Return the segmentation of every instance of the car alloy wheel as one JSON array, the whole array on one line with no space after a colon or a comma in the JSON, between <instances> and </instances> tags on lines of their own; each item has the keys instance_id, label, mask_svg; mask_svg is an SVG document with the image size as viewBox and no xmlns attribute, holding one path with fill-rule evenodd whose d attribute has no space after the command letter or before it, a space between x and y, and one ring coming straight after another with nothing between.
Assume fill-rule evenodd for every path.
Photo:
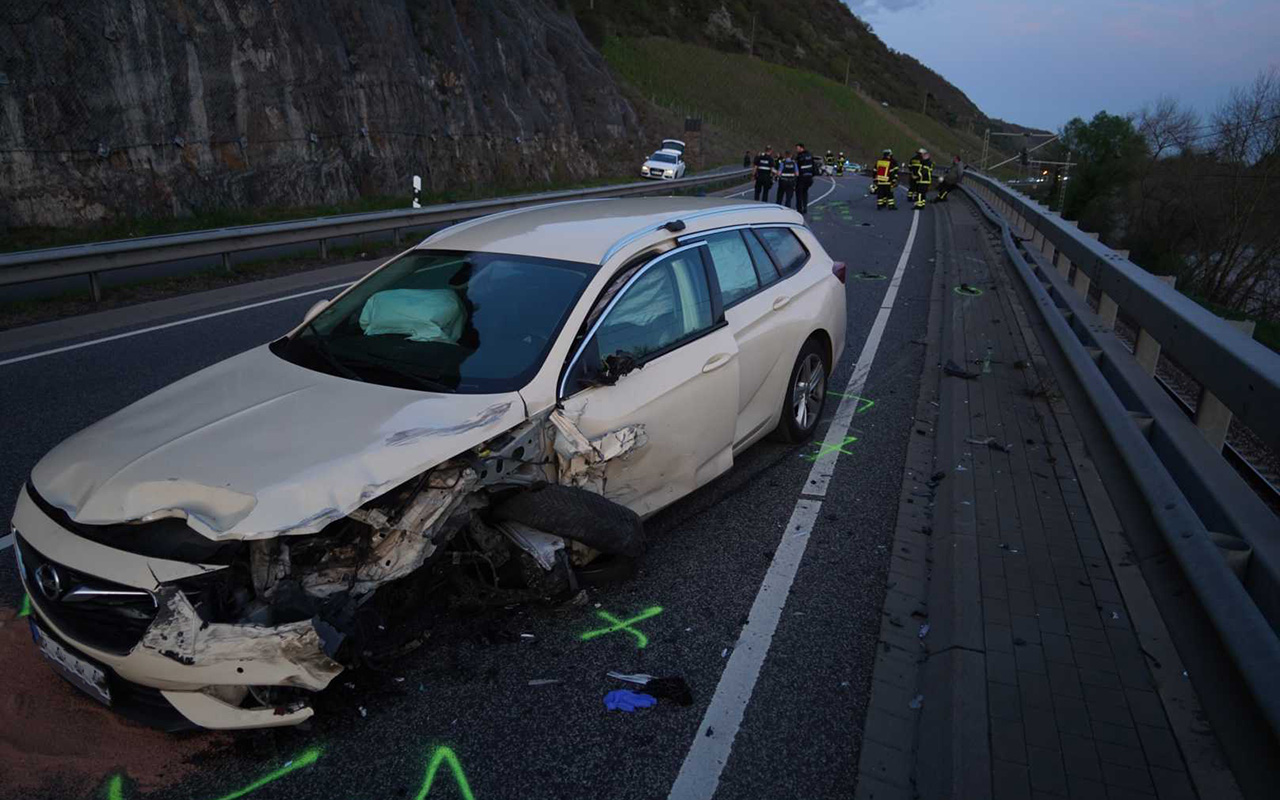
<instances>
[{"instance_id":1,"label":"car alloy wheel","mask_svg":"<svg viewBox=\"0 0 1280 800\"><path fill-rule=\"evenodd\" d=\"M822 408L825 395L826 379L825 368L818 353L808 352L800 364L792 391L792 411L796 427L801 431L808 431L815 425Z\"/></svg>"}]
</instances>

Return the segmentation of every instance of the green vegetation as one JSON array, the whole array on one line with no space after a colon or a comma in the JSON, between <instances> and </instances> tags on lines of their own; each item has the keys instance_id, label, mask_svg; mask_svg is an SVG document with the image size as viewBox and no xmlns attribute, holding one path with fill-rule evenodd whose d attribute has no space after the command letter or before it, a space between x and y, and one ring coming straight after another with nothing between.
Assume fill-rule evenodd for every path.
<instances>
[{"instance_id":1,"label":"green vegetation","mask_svg":"<svg viewBox=\"0 0 1280 800\"><path fill-rule=\"evenodd\" d=\"M850 89L814 73L662 38L626 39L613 37L605 40L602 50L609 64L622 79L659 106L682 109L704 118L703 146L713 148L723 161L748 150L757 151L766 144L791 147L796 141L804 141L814 153L822 154L826 149L843 150L854 160L866 161L886 145L904 154L919 146L910 135Z\"/></svg>"},{"instance_id":2,"label":"green vegetation","mask_svg":"<svg viewBox=\"0 0 1280 800\"><path fill-rule=\"evenodd\" d=\"M976 164L982 153L982 134L973 135L951 128L931 117L916 111L909 111L899 108L890 108L890 112L915 132L935 150L931 153L936 166L949 161L951 157L958 154L968 162ZM993 151L992 157L998 159L1006 157Z\"/></svg>"}]
</instances>

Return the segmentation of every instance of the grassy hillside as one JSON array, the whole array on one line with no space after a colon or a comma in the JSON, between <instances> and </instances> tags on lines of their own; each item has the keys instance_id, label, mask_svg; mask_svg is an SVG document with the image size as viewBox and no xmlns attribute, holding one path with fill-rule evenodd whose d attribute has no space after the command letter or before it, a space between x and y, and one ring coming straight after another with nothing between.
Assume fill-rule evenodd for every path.
<instances>
[{"instance_id":1,"label":"grassy hillside","mask_svg":"<svg viewBox=\"0 0 1280 800\"><path fill-rule=\"evenodd\" d=\"M981 147L981 139L957 132L922 114L879 107L842 84L813 73L738 54L731 54L658 37L640 39L609 37L601 48L610 66L635 95L671 112L669 125L678 126L684 115L703 117L702 152L694 154L696 166L725 163L741 157L743 150L757 151L766 144L788 147L801 140L819 155L827 149L844 150L853 159L866 162L888 145L901 157L924 143L935 150L935 159L947 158L958 150L968 155Z\"/></svg>"},{"instance_id":2,"label":"grassy hillside","mask_svg":"<svg viewBox=\"0 0 1280 800\"><path fill-rule=\"evenodd\" d=\"M781 3L764 0L682 0L678 3L637 2L633 0L564 0L572 9L586 36L599 47L611 36L626 37L655 36L669 38L731 54L750 55L777 64L799 68L843 83L847 77L850 85L858 86L877 102L888 101L892 106L920 107L927 93L930 97L929 116L952 126L985 125L986 117L962 91L906 53L891 50L842 0L787 0Z\"/></svg>"}]
</instances>

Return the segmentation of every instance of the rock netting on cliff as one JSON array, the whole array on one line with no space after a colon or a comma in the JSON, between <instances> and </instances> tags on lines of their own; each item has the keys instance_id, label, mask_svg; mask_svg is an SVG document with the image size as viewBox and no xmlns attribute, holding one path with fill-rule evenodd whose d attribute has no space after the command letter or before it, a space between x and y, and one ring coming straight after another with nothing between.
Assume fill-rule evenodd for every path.
<instances>
[{"instance_id":1,"label":"rock netting on cliff","mask_svg":"<svg viewBox=\"0 0 1280 800\"><path fill-rule=\"evenodd\" d=\"M0 15L0 227L80 225L135 215L172 216L225 207L294 206L335 203L372 195L408 194L412 174L422 175L426 191L522 186L591 178L632 160L642 136L633 110L572 17L545 0L288 0L99 0L93 3L10 0Z\"/></svg>"}]
</instances>

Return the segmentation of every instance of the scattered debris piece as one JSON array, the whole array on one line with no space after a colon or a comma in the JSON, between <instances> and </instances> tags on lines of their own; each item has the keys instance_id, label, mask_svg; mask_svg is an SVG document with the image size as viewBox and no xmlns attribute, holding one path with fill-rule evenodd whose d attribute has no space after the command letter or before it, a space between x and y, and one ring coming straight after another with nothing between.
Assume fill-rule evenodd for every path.
<instances>
[{"instance_id":1,"label":"scattered debris piece","mask_svg":"<svg viewBox=\"0 0 1280 800\"><path fill-rule=\"evenodd\" d=\"M1113 611L1111 613L1111 619L1115 620L1119 620L1120 618L1119 614L1117 612Z\"/></svg>"},{"instance_id":2,"label":"scattered debris piece","mask_svg":"<svg viewBox=\"0 0 1280 800\"><path fill-rule=\"evenodd\" d=\"M729 650L730 649L726 648L722 651L722 658L726 658L729 651Z\"/></svg>"},{"instance_id":3,"label":"scattered debris piece","mask_svg":"<svg viewBox=\"0 0 1280 800\"><path fill-rule=\"evenodd\" d=\"M1021 359L1014 362L1013 365L1014 368L1020 370L1024 370L1030 367L1032 365L1028 360Z\"/></svg>"},{"instance_id":4,"label":"scattered debris piece","mask_svg":"<svg viewBox=\"0 0 1280 800\"><path fill-rule=\"evenodd\" d=\"M909 703L909 708L914 709L919 709L923 706L924 696L921 694L917 694Z\"/></svg>"},{"instance_id":5,"label":"scattered debris piece","mask_svg":"<svg viewBox=\"0 0 1280 800\"><path fill-rule=\"evenodd\" d=\"M967 438L966 442L970 444L979 445L985 445L991 449L1007 453L1012 451L1012 444L1000 444L993 435L983 438Z\"/></svg>"},{"instance_id":6,"label":"scattered debris piece","mask_svg":"<svg viewBox=\"0 0 1280 800\"><path fill-rule=\"evenodd\" d=\"M926 637L930 630L930 624L926 622L920 625L918 634L918 638L922 639L922 640Z\"/></svg>"},{"instance_id":7,"label":"scattered debris piece","mask_svg":"<svg viewBox=\"0 0 1280 800\"><path fill-rule=\"evenodd\" d=\"M526 633L521 633L519 638L526 640L533 640L536 638L534 634Z\"/></svg>"},{"instance_id":8,"label":"scattered debris piece","mask_svg":"<svg viewBox=\"0 0 1280 800\"><path fill-rule=\"evenodd\" d=\"M527 682L529 686L540 686L558 684L562 683L562 679L533 679Z\"/></svg>"},{"instance_id":9,"label":"scattered debris piece","mask_svg":"<svg viewBox=\"0 0 1280 800\"><path fill-rule=\"evenodd\" d=\"M713 735L713 728L709 727L706 731L705 736L709 738ZM1185 671L1184 674L1185 676Z\"/></svg>"},{"instance_id":10,"label":"scattered debris piece","mask_svg":"<svg viewBox=\"0 0 1280 800\"><path fill-rule=\"evenodd\" d=\"M653 680L655 676L647 674L641 673L628 674L615 671L609 671L606 676L625 682L632 683L639 685L646 685L649 681Z\"/></svg>"},{"instance_id":11,"label":"scattered debris piece","mask_svg":"<svg viewBox=\"0 0 1280 800\"><path fill-rule=\"evenodd\" d=\"M623 689L610 691L604 696L604 704L608 710L618 710L630 713L639 708L648 708L657 704L657 699L650 695Z\"/></svg>"},{"instance_id":12,"label":"scattered debris piece","mask_svg":"<svg viewBox=\"0 0 1280 800\"><path fill-rule=\"evenodd\" d=\"M953 360L949 358L943 368L945 374L950 376L959 377L968 380L974 380L980 376L976 373L970 372L964 369Z\"/></svg>"},{"instance_id":13,"label":"scattered debris piece","mask_svg":"<svg viewBox=\"0 0 1280 800\"><path fill-rule=\"evenodd\" d=\"M367 709L361 705L358 710L362 718L367 718Z\"/></svg>"},{"instance_id":14,"label":"scattered debris piece","mask_svg":"<svg viewBox=\"0 0 1280 800\"><path fill-rule=\"evenodd\" d=\"M968 469L962 464L958 464L956 468L955 467L956 471L968 471Z\"/></svg>"},{"instance_id":15,"label":"scattered debris piece","mask_svg":"<svg viewBox=\"0 0 1280 800\"><path fill-rule=\"evenodd\" d=\"M677 675L669 677L655 678L649 681L645 687L645 693L661 699L669 700L681 706L690 706L694 702L691 689L685 680Z\"/></svg>"},{"instance_id":16,"label":"scattered debris piece","mask_svg":"<svg viewBox=\"0 0 1280 800\"><path fill-rule=\"evenodd\" d=\"M941 470L934 473L931 477L929 483L931 486L935 486L948 476L946 472Z\"/></svg>"}]
</instances>

